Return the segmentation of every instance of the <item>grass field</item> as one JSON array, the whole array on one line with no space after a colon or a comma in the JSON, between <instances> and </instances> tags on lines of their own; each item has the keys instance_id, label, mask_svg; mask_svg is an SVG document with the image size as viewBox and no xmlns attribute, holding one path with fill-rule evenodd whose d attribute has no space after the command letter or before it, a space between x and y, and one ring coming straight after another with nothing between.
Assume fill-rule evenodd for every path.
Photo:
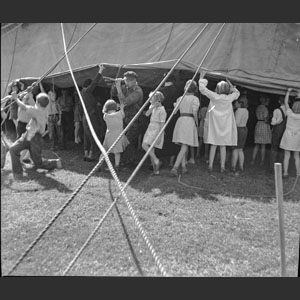
<instances>
[{"instance_id":1,"label":"grass field","mask_svg":"<svg viewBox=\"0 0 300 300\"><path fill-rule=\"evenodd\" d=\"M150 176L147 161L126 190L127 196L141 225L164 269L169 276L184 277L194 276L207 277L280 277L280 249L278 225L278 213L275 192L274 175L270 175L264 167L245 165L245 174L238 177L229 174L221 174L217 170L210 175L207 171L207 166L203 160L197 160L195 165L188 165L189 173L178 179L169 176L169 167L163 167L160 176ZM66 202L96 163L83 162L81 146L74 146L72 150L58 152L63 162L63 169L50 172L27 169L27 180L23 182L15 182L12 178L10 157L8 153L5 167L1 171L1 257L2 275L5 276L19 258ZM118 196L118 189L109 172L96 172L45 233L11 275L26 276L60 276L78 252L107 210L112 202L109 190L109 182L111 182L113 196ZM67 274L73 276L162 276L123 198L119 198L117 205L122 221L114 207L94 237L83 251ZM289 193L284 199L284 220L287 277L297 277L299 253L300 179L295 183L296 177L291 176L283 182L284 194ZM131 173L128 169L119 173L120 182L125 183Z\"/></svg>"}]
</instances>

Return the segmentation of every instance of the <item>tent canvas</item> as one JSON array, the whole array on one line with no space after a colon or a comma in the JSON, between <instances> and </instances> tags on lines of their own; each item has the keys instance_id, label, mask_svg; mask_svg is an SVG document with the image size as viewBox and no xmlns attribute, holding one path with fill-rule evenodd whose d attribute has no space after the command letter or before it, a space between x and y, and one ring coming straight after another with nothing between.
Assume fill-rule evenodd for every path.
<instances>
[{"instance_id":1,"label":"tent canvas","mask_svg":"<svg viewBox=\"0 0 300 300\"><path fill-rule=\"evenodd\" d=\"M69 53L69 58L80 85L86 77L93 77L97 69L97 64L105 63L108 67L104 75L114 77L120 67L120 74L127 69L139 69L140 81L147 85L159 84L163 71L170 69L206 24L194 23L98 23L90 31ZM227 77L237 84L252 89L271 93L284 94L288 87L300 88L300 23L277 23L273 24L265 23L226 23L223 28L213 47L202 64L203 68L208 70L208 77L216 79ZM7 83L15 78L30 79L39 78L59 60L63 54L63 48L61 28L60 23L30 23L19 26L15 30L1 30L1 92L3 97ZM200 37L184 57L178 68L189 72L195 71L221 27L222 24L213 23L207 25ZM86 23L64 24L64 30L67 46L71 46L86 33L92 24ZM64 59L45 80L55 80L60 86L73 85Z\"/></svg>"}]
</instances>

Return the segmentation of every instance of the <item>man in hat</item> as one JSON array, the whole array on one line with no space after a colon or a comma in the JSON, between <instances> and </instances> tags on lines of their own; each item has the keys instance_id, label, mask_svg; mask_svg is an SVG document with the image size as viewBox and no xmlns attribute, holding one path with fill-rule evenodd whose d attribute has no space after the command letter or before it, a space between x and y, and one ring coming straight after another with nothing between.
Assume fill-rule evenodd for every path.
<instances>
[{"instance_id":1,"label":"man in hat","mask_svg":"<svg viewBox=\"0 0 300 300\"><path fill-rule=\"evenodd\" d=\"M115 82L115 86L117 91L117 96L120 102L120 103L124 103L124 111L125 115L124 122L124 127L126 127L130 122L142 106L143 104L143 92L137 81L137 74L133 71L128 71L124 74L124 78L117 78ZM139 119L138 117L132 125L129 128L126 134L130 144L127 147L123 155L123 159L125 164L131 167L136 164L137 154L137 148L139 133ZM125 88L121 88L121 84L123 80L125 83Z\"/></svg>"}]
</instances>

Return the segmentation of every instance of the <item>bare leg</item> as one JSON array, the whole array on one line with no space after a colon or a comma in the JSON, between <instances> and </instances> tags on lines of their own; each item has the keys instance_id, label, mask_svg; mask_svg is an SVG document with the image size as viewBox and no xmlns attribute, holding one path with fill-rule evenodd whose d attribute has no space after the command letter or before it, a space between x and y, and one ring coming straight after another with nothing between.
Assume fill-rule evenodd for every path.
<instances>
[{"instance_id":1,"label":"bare leg","mask_svg":"<svg viewBox=\"0 0 300 300\"><path fill-rule=\"evenodd\" d=\"M217 147L216 145L212 145L210 146L209 157L209 169L212 170L213 166L214 159Z\"/></svg>"},{"instance_id":2,"label":"bare leg","mask_svg":"<svg viewBox=\"0 0 300 300\"><path fill-rule=\"evenodd\" d=\"M300 164L299 151L294 151L294 158L295 162L296 174L298 177L300 174Z\"/></svg>"},{"instance_id":3,"label":"bare leg","mask_svg":"<svg viewBox=\"0 0 300 300\"><path fill-rule=\"evenodd\" d=\"M115 167L119 167L120 161L121 153L116 153L114 154L115 162Z\"/></svg>"},{"instance_id":4,"label":"bare leg","mask_svg":"<svg viewBox=\"0 0 300 300\"><path fill-rule=\"evenodd\" d=\"M238 153L239 166L241 171L243 171L244 167L243 168L244 164L244 153L243 149L237 149L239 150Z\"/></svg>"},{"instance_id":5,"label":"bare leg","mask_svg":"<svg viewBox=\"0 0 300 300\"><path fill-rule=\"evenodd\" d=\"M226 146L220 146L220 151L221 167L221 171L224 170L225 170L226 153Z\"/></svg>"},{"instance_id":6,"label":"bare leg","mask_svg":"<svg viewBox=\"0 0 300 300\"><path fill-rule=\"evenodd\" d=\"M285 149L284 156L284 162L283 166L284 172L284 176L287 176L288 174L289 163L290 157L290 151L286 150Z\"/></svg>"},{"instance_id":7,"label":"bare leg","mask_svg":"<svg viewBox=\"0 0 300 300\"><path fill-rule=\"evenodd\" d=\"M233 149L232 154L232 164L231 162L232 170L235 171L236 169L236 167L238 159L238 153L239 149Z\"/></svg>"},{"instance_id":8,"label":"bare leg","mask_svg":"<svg viewBox=\"0 0 300 300\"><path fill-rule=\"evenodd\" d=\"M80 142L79 131L80 127L80 123L79 122L75 122L74 134L75 142L75 143L79 143Z\"/></svg>"},{"instance_id":9,"label":"bare leg","mask_svg":"<svg viewBox=\"0 0 300 300\"><path fill-rule=\"evenodd\" d=\"M259 144L255 144L253 152L252 160L251 164L254 164L258 151L259 147Z\"/></svg>"},{"instance_id":10,"label":"bare leg","mask_svg":"<svg viewBox=\"0 0 300 300\"><path fill-rule=\"evenodd\" d=\"M259 164L263 165L264 164L265 156L265 151L266 145L265 144L261 144L261 163Z\"/></svg>"},{"instance_id":11,"label":"bare leg","mask_svg":"<svg viewBox=\"0 0 300 300\"><path fill-rule=\"evenodd\" d=\"M177 169L178 168L180 163L181 163L184 158L185 160L185 156L188 149L188 146L184 144L183 145L182 143L181 148L178 154L174 165L173 168Z\"/></svg>"},{"instance_id":12,"label":"bare leg","mask_svg":"<svg viewBox=\"0 0 300 300\"><path fill-rule=\"evenodd\" d=\"M172 155L170 158L170 166L173 167L175 158L175 155Z\"/></svg>"}]
</instances>

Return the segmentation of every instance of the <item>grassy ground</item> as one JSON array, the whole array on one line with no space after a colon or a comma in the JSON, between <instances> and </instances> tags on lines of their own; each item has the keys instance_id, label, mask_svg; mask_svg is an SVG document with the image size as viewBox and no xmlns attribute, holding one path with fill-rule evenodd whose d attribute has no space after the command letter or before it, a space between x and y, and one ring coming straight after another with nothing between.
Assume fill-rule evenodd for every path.
<instances>
[{"instance_id":1,"label":"grassy ground","mask_svg":"<svg viewBox=\"0 0 300 300\"><path fill-rule=\"evenodd\" d=\"M126 190L128 198L148 238L168 275L172 276L239 277L266 277L280 276L280 248L278 228L278 214L275 193L274 177L268 173L266 167L252 166L246 164L244 174L238 177L228 174L220 174L215 163L216 171L211 174L207 173L207 166L203 160L197 160L195 165L189 165L189 173L180 178L180 182L175 178L169 176L169 167L163 167L160 176L151 176L146 163ZM93 167L95 163L83 162L81 147L77 146L70 151L58 151L63 161L63 169L50 172L27 169L27 181L16 182L12 179L10 158L8 154L6 164L1 173L1 256L2 276L6 274L28 247L56 214ZM118 195L118 189L109 172L97 172L87 183L11 275L30 276L44 276L61 275L99 222L112 202L108 187L111 180L113 195ZM68 273L68 275L95 276L162 276L159 271L122 197L117 204L126 230L127 239L116 210L112 210L101 227ZM299 210L300 180L295 184L296 177L291 177L283 182L284 193L289 193L284 199L284 222L287 277L297 277L299 240ZM125 183L131 172L123 170L119 175L121 182ZM291 168L291 175L295 171Z\"/></svg>"}]
</instances>

